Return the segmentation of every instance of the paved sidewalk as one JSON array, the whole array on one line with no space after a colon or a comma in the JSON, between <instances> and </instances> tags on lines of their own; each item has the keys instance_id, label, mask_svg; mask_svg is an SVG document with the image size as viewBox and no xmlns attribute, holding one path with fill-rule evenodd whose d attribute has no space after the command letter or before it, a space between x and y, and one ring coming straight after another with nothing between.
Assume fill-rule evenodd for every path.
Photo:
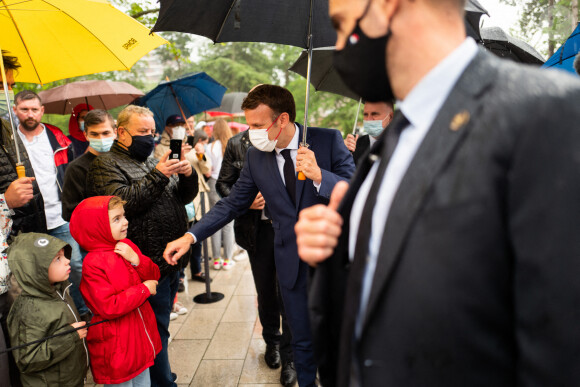
<instances>
[{"instance_id":1,"label":"paved sidewalk","mask_svg":"<svg viewBox=\"0 0 580 387\"><path fill-rule=\"evenodd\" d=\"M195 304L192 300L194 296L205 292L205 284L195 281L188 281L188 289L183 293L178 293L178 298L189 311L170 323L172 341L169 346L169 353L172 369L178 376L178 386L215 387L245 386L251 387L279 386L280 369L272 370L266 366L264 359L265 344L261 336L262 329L257 316L257 305L256 292L250 267L249 260L240 261L229 271L210 269L210 274L214 280L211 284L212 291L223 293L226 298L213 304ZM96 386L89 382L86 386Z\"/></svg>"}]
</instances>

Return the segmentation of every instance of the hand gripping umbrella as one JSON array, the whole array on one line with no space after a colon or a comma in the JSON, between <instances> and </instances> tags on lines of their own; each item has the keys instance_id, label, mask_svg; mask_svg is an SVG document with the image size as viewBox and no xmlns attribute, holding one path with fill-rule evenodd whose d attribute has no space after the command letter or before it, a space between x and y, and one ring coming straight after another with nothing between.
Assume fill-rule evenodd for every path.
<instances>
[{"instance_id":1,"label":"hand gripping umbrella","mask_svg":"<svg viewBox=\"0 0 580 387\"><path fill-rule=\"evenodd\" d=\"M216 42L261 42L291 45L307 49L311 55L312 48L335 45L336 35L328 15L328 0L295 0L291 1L271 0L161 0L159 17L152 31L172 31L185 32L204 36ZM306 96L303 139L301 146L307 146L306 139L308 123L308 107L310 84L308 75L306 86ZM287 23L281 29L278 20L292 20L292 23ZM300 172L297 178L304 180L304 175Z\"/></svg>"},{"instance_id":2,"label":"hand gripping umbrella","mask_svg":"<svg viewBox=\"0 0 580 387\"><path fill-rule=\"evenodd\" d=\"M65 78L107 71L122 70L129 70L140 58L153 49L167 42L156 34L150 34L147 28L134 19L113 7L105 0L0 0L0 48L17 57L22 66L14 75L18 82L46 83ZM0 59L0 70L6 80L4 67ZM16 130L11 118L13 134L16 137ZM20 155L16 144L17 159L20 164ZM7 86L3 85L7 97Z\"/></svg>"}]
</instances>

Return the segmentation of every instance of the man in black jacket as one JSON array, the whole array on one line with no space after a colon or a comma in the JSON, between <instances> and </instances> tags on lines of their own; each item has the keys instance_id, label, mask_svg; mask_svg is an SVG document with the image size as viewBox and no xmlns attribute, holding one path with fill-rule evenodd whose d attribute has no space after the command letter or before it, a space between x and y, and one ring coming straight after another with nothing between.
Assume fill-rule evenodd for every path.
<instances>
[{"instance_id":1,"label":"man in black jacket","mask_svg":"<svg viewBox=\"0 0 580 387\"><path fill-rule=\"evenodd\" d=\"M163 251L167 243L184 234L187 229L187 217L185 205L191 202L198 192L198 179L189 162L184 160L182 152L182 160L167 160L171 151L167 151L159 161L150 156L154 148L153 134L155 130L153 114L149 109L136 106L127 106L118 116L118 139L114 144L110 151L97 157L91 166L88 179L90 196L101 195L117 195L127 202L124 207L129 224L128 237L149 257L160 267L161 275L156 294L148 299L154 311L163 346L150 370L152 386L177 386L174 382L176 376L171 373L167 349L169 334L169 317L179 281L178 271L188 263L188 257L175 266L169 266L163 258Z\"/></svg>"},{"instance_id":2,"label":"man in black jacket","mask_svg":"<svg viewBox=\"0 0 580 387\"><path fill-rule=\"evenodd\" d=\"M266 344L265 361L269 367L275 369L282 365L280 381L282 385L287 386L295 385L297 375L293 365L293 357L291 345L291 335L278 287L274 257L274 232L271 220L266 216L265 201L259 193L247 212L235 219L234 227L236 243L248 252L258 298L258 311L261 324L263 328L262 336ZM247 151L251 146L248 130L237 134L228 141L216 187L219 194L224 198L230 194L231 189L238 179L244 164ZM282 335L280 335L280 317L282 317Z\"/></svg>"}]
</instances>

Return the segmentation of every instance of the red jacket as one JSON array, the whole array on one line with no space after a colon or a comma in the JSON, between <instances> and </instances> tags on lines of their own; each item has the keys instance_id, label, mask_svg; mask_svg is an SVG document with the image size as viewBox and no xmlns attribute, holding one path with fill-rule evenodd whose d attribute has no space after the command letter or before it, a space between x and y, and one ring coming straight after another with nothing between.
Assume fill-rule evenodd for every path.
<instances>
[{"instance_id":1,"label":"red jacket","mask_svg":"<svg viewBox=\"0 0 580 387\"><path fill-rule=\"evenodd\" d=\"M120 384L135 377L153 364L155 357L161 349L161 342L153 310L147 300L150 295L149 289L141 283L146 280L158 280L160 276L159 268L128 239L121 240L130 246L139 255L140 264L134 267L126 260L114 252L114 247L118 241L114 240L111 233L108 215L108 204L111 196L90 197L81 202L73 212L70 223L70 230L73 237L89 253L84 260L80 289L87 305L94 314L92 323L107 319L111 321L89 328L87 338L88 347L91 361L91 369L95 382L99 384Z\"/></svg>"}]
</instances>

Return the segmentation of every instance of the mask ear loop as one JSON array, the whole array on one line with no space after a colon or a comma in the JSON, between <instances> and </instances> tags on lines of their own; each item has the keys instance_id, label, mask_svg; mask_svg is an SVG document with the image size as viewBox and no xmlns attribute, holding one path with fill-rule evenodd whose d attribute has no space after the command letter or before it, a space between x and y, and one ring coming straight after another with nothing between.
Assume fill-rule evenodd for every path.
<instances>
[{"instance_id":1,"label":"mask ear loop","mask_svg":"<svg viewBox=\"0 0 580 387\"><path fill-rule=\"evenodd\" d=\"M270 130L281 115L282 113L278 115L272 123L267 129L266 132L268 132ZM278 134L275 138L274 140L277 140L281 133L282 129L283 128L281 128L279 133Z\"/></svg>"}]
</instances>

